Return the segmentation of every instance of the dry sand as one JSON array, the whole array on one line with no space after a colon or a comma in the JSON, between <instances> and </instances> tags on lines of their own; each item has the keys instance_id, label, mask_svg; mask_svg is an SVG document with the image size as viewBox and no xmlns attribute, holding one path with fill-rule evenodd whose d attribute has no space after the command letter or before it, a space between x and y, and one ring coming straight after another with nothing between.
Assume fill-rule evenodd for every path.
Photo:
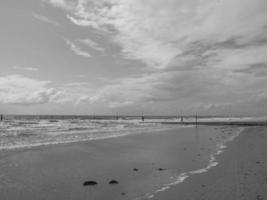
<instances>
[{"instance_id":1,"label":"dry sand","mask_svg":"<svg viewBox=\"0 0 267 200\"><path fill-rule=\"evenodd\" d=\"M195 175L187 179L181 184L177 185L166 191L158 194L152 199L155 200L199 200L262 200L267 199L267 127L254 127L252 128L248 128L243 132L229 146L225 153L218 156L219 165L202 174Z\"/></svg>"}]
</instances>

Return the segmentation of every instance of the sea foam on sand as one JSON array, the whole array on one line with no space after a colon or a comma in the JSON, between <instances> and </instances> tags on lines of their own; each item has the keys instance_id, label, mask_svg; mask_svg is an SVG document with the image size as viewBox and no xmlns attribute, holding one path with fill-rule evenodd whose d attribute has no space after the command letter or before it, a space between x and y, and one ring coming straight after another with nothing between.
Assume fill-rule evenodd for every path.
<instances>
[{"instance_id":1,"label":"sea foam on sand","mask_svg":"<svg viewBox=\"0 0 267 200\"><path fill-rule=\"evenodd\" d=\"M207 166L203 168L187 172L183 172L176 177L177 178L171 177L172 182L167 184L164 184L161 188L157 190L152 193L148 193L140 197L135 198L134 200L149 199L150 199L154 197L156 193L163 192L167 190L172 186L179 184L183 182L192 175L204 173L206 172L213 167L217 166L219 163L216 159L216 155L218 155L224 152L225 149L227 148L226 143L231 141L235 139L244 129L245 128L239 127L234 133L219 144L216 145L216 150L214 154L210 155L210 158Z\"/></svg>"}]
</instances>

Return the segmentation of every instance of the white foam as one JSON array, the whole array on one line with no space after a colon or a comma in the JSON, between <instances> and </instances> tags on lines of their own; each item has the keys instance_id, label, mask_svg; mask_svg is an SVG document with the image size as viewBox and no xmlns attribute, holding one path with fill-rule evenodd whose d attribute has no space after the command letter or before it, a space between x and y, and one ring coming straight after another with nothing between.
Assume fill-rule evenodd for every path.
<instances>
[{"instance_id":1,"label":"white foam","mask_svg":"<svg viewBox=\"0 0 267 200\"><path fill-rule=\"evenodd\" d=\"M0 122L3 124L0 131L0 149L8 149L27 148L45 145L50 145L83 141L94 140L118 137L133 134L137 134L151 132L156 132L176 128L183 128L183 126L171 125L163 125L159 123L141 123L137 120L58 120L51 122L48 120L41 120L32 122L26 121L13 120L13 121Z\"/></svg>"}]
</instances>

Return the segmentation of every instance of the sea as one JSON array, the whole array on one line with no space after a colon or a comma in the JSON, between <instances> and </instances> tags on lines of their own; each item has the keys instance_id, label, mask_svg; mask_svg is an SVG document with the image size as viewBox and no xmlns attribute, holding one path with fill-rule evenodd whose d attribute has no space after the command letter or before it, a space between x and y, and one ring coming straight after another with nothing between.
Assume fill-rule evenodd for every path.
<instances>
[{"instance_id":1,"label":"sea","mask_svg":"<svg viewBox=\"0 0 267 200\"><path fill-rule=\"evenodd\" d=\"M166 122L180 122L180 116L145 116L144 122L140 116L111 116L113 115L105 116L98 116L88 115L84 116L62 115L5 115L3 121L0 121L0 150L5 149L24 148L43 145L66 143L82 141L102 139L121 136L125 135L165 130L185 126L172 123L163 123ZM203 117L198 120L214 120L218 121L222 120L233 120L232 118L218 117ZM184 121L195 121L195 116L182 117ZM247 119L249 118L234 118L234 120L241 120Z\"/></svg>"},{"instance_id":2,"label":"sea","mask_svg":"<svg viewBox=\"0 0 267 200\"><path fill-rule=\"evenodd\" d=\"M154 131L158 131L175 127L178 125L164 125L160 122L174 122L179 119L176 117L164 117L150 116L145 118L145 123L140 116L72 116L56 115L52 116L44 115L8 115L4 117L4 121L0 121L0 149L5 149L24 148L36 146L84 141L109 138L132 134Z\"/></svg>"}]
</instances>

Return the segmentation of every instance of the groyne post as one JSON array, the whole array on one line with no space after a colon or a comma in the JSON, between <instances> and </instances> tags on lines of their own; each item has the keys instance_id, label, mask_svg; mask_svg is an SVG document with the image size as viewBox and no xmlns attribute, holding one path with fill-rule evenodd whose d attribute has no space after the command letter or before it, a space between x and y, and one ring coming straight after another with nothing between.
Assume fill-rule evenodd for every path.
<instances>
[{"instance_id":1,"label":"groyne post","mask_svg":"<svg viewBox=\"0 0 267 200\"><path fill-rule=\"evenodd\" d=\"M116 120L118 120L119 119L118 112L116 112Z\"/></svg>"},{"instance_id":2,"label":"groyne post","mask_svg":"<svg viewBox=\"0 0 267 200\"><path fill-rule=\"evenodd\" d=\"M196 112L195 120L195 124L197 127L198 123L198 116Z\"/></svg>"}]
</instances>

